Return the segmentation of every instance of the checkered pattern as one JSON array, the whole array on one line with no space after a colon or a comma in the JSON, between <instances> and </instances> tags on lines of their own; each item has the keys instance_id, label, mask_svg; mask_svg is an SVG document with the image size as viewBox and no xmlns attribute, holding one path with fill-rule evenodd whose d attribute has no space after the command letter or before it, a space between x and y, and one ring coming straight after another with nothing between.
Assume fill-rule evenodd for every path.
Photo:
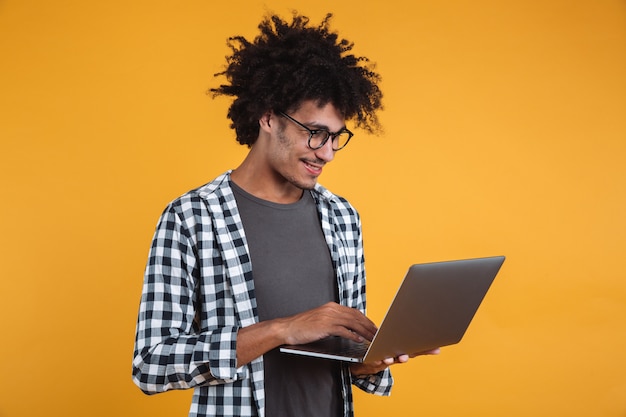
<instances>
[{"instance_id":1,"label":"checkered pattern","mask_svg":"<svg viewBox=\"0 0 626 417\"><path fill-rule=\"evenodd\" d=\"M148 259L137 324L133 368L133 380L147 395L175 389L195 388L189 416L264 416L264 374L262 356L242 367L236 367L236 340L238 329L258 322L250 259L242 225L230 183L230 171L208 184L184 195L169 204L159 220ZM319 210L323 232L330 249L337 276L341 304L365 311L365 273L360 220L356 211L348 202L318 185L312 193ZM389 394L393 380L388 370L362 379L352 377L347 366L342 371L345 416L353 416L351 383L368 392L383 395Z\"/></svg>"}]
</instances>

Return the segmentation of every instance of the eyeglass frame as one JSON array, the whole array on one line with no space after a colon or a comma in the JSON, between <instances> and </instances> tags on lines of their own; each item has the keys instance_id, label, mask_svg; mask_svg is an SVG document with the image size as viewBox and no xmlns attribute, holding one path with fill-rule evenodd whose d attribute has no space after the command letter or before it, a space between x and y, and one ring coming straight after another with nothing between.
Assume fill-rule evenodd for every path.
<instances>
[{"instance_id":1,"label":"eyeglass frame","mask_svg":"<svg viewBox=\"0 0 626 417\"><path fill-rule=\"evenodd\" d=\"M344 133L348 133L348 137L344 145L336 149L332 148L333 151L338 151L346 147L350 140L354 135L351 131L344 127L337 132L331 132L326 129L312 129L308 127L292 117L281 111L278 111L277 113L303 128L309 133L309 137L307 141L307 146L312 150L317 150L323 148L330 138L335 138ZM315 147L311 146L312 136L320 132L326 132L327 135L325 139L322 140L319 146Z\"/></svg>"}]
</instances>

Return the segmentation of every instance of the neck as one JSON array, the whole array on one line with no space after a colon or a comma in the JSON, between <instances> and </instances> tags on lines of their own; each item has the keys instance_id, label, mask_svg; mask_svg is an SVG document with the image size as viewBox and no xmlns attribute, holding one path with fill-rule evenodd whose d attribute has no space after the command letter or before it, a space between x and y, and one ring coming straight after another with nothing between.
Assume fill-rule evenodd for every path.
<instances>
[{"instance_id":1,"label":"neck","mask_svg":"<svg viewBox=\"0 0 626 417\"><path fill-rule=\"evenodd\" d=\"M297 202L302 196L303 190L295 186L283 178L278 176L274 173L269 171L262 166L259 166L255 163L253 158L246 157L240 166L235 169L231 174L231 180L241 188L256 197L264 200L282 204L287 204Z\"/></svg>"}]
</instances>

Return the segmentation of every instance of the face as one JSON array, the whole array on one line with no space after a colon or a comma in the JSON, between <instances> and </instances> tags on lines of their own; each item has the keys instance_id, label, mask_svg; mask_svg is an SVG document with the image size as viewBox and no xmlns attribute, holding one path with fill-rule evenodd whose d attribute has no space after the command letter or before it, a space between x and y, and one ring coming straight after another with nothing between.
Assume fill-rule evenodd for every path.
<instances>
[{"instance_id":1,"label":"face","mask_svg":"<svg viewBox=\"0 0 626 417\"><path fill-rule=\"evenodd\" d=\"M316 150L310 149L307 144L308 132L301 127L279 114L272 114L272 131L268 153L268 162L275 175L276 180L285 182L298 189L310 189L314 187L325 165L333 160L335 151L332 150L332 144L330 140L321 148ZM345 127L345 122L340 112L331 104L327 104L321 107L311 100L303 103L299 109L288 115L311 129L325 129L335 133Z\"/></svg>"}]
</instances>

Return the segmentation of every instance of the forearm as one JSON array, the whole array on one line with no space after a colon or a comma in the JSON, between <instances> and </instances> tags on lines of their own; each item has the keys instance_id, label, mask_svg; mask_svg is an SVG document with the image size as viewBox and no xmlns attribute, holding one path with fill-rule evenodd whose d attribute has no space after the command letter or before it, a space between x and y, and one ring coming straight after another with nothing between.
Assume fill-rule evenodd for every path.
<instances>
[{"instance_id":1,"label":"forearm","mask_svg":"<svg viewBox=\"0 0 626 417\"><path fill-rule=\"evenodd\" d=\"M243 366L273 349L285 343L282 333L282 326L280 320L271 320L260 322L244 328L239 329L237 337L236 347L237 367Z\"/></svg>"}]
</instances>

